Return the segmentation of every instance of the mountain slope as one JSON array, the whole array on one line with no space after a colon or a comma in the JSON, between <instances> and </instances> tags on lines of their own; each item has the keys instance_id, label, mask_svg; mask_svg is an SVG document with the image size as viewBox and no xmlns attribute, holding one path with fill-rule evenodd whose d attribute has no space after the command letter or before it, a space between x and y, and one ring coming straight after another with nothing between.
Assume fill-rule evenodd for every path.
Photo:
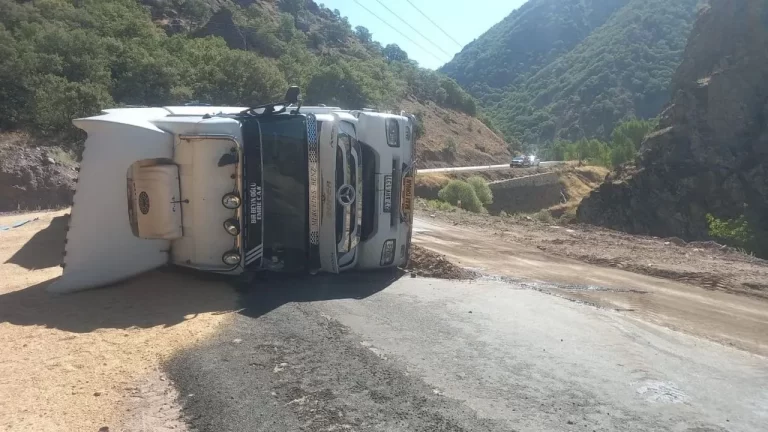
<instances>
[{"instance_id":1,"label":"mountain slope","mask_svg":"<svg viewBox=\"0 0 768 432\"><path fill-rule=\"evenodd\" d=\"M450 62L440 69L476 95L485 95L489 89L500 89L519 81L573 48L595 29L600 26L619 8L630 0L530 0L480 37L469 44Z\"/></svg>"},{"instance_id":2,"label":"mountain slope","mask_svg":"<svg viewBox=\"0 0 768 432\"><path fill-rule=\"evenodd\" d=\"M764 0L712 0L711 7L702 10L673 81L674 96L670 105L662 114L658 130L645 138L637 160L637 169L617 173L582 202L577 215L581 221L632 232L666 237L677 236L687 239L714 239L768 257L768 97L768 3Z\"/></svg>"},{"instance_id":3,"label":"mountain slope","mask_svg":"<svg viewBox=\"0 0 768 432\"><path fill-rule=\"evenodd\" d=\"M516 11L507 20L515 16L515 32L490 31L477 40L476 46L488 46L487 38L494 39L496 43L514 47L526 42L536 46L542 39L546 42L552 39L552 35L535 29L552 27L552 22L584 22L585 17L592 17L590 23L596 24L582 40L578 39L590 26L573 27L582 30L561 33L566 39L541 57L527 52L512 58L497 57L497 63L490 57L488 68L503 69L516 61L520 66L502 80L486 77L468 82L471 77L457 71L456 64L469 63L460 55L442 69L456 79L482 101L486 111L506 136L517 138L530 146L536 146L560 139L607 138L619 120L630 117L650 118L656 115L668 99L668 90L672 75L680 60L699 0L631 0L567 2L570 8L553 9L549 0L532 0L526 6L532 10L549 8L550 14L522 14ZM574 9L578 12L574 19L568 18Z\"/></svg>"}]
</instances>

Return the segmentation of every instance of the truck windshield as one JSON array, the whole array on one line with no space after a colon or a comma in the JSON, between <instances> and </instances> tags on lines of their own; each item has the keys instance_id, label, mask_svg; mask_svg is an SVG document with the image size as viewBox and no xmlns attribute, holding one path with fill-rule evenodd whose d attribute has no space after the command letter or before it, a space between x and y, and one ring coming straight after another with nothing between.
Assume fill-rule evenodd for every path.
<instances>
[{"instance_id":1,"label":"truck windshield","mask_svg":"<svg viewBox=\"0 0 768 432\"><path fill-rule=\"evenodd\" d=\"M302 271L306 269L308 249L308 167L306 120L304 116L274 116L260 119L262 146L263 180L264 188L263 194L264 236L263 248L264 254L264 268L285 271Z\"/></svg>"}]
</instances>

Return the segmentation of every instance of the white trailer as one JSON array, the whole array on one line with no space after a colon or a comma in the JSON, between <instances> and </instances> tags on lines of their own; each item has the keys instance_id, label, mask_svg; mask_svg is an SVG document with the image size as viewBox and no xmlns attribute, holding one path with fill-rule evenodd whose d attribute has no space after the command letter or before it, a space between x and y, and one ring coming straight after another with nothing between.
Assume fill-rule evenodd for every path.
<instances>
[{"instance_id":1,"label":"white trailer","mask_svg":"<svg viewBox=\"0 0 768 432\"><path fill-rule=\"evenodd\" d=\"M88 133L71 214L61 278L48 287L52 292L69 292L108 285L166 264L231 275L262 271L329 273L406 265L409 257L412 231L414 164L413 116L363 110L350 112L333 107L300 107L297 88L290 89L283 102L253 108L197 106L110 109L98 116L75 120L74 124Z\"/></svg>"}]
</instances>

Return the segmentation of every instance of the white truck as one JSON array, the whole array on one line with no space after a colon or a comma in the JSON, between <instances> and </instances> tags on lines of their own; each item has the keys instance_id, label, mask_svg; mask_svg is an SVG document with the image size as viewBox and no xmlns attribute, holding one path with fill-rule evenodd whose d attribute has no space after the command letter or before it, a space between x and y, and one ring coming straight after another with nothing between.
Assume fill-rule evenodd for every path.
<instances>
[{"instance_id":1,"label":"white truck","mask_svg":"<svg viewBox=\"0 0 768 432\"><path fill-rule=\"evenodd\" d=\"M67 233L62 277L50 286L50 292L68 292L105 286L167 264L232 275L262 271L331 273L406 265L409 257L413 223L414 151L414 117L366 110L349 111L334 107L302 107L297 87L290 88L284 101L251 108L237 107L187 106L152 108L121 108L105 110L102 115L75 120L74 124L88 133Z\"/></svg>"}]
</instances>

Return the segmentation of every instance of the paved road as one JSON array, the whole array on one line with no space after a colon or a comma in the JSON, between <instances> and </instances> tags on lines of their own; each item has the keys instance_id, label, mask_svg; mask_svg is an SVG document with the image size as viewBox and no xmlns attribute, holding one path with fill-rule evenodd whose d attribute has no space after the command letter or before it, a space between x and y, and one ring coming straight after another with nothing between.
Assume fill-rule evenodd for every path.
<instances>
[{"instance_id":1,"label":"paved road","mask_svg":"<svg viewBox=\"0 0 768 432\"><path fill-rule=\"evenodd\" d=\"M520 242L513 242L470 228L441 223L430 218L415 218L414 242L448 256L453 261L467 267L475 268L484 273L518 280L531 288L599 307L623 312L628 318L639 319L749 351L759 355L768 356L768 302L760 298L734 294L726 291L707 289L674 281L629 272L619 269L595 266L577 260L551 254Z\"/></svg>"},{"instance_id":2,"label":"paved road","mask_svg":"<svg viewBox=\"0 0 768 432\"><path fill-rule=\"evenodd\" d=\"M168 372L181 393L184 412L195 431L674 431L682 432L764 431L768 420L768 365L764 358L627 317L623 313L574 302L516 284L493 282L453 282L404 277L384 273L270 283L268 288L255 289L243 297L243 312L217 337L197 349L180 354L168 363Z\"/></svg>"},{"instance_id":3,"label":"paved road","mask_svg":"<svg viewBox=\"0 0 768 432\"><path fill-rule=\"evenodd\" d=\"M511 169L509 164L502 164L500 165L474 166L468 167L455 167L443 168L423 169L419 169L418 173L422 174L451 172L472 171L487 171L498 170ZM539 165L543 167L557 165L565 163L561 161L542 161Z\"/></svg>"}]
</instances>

